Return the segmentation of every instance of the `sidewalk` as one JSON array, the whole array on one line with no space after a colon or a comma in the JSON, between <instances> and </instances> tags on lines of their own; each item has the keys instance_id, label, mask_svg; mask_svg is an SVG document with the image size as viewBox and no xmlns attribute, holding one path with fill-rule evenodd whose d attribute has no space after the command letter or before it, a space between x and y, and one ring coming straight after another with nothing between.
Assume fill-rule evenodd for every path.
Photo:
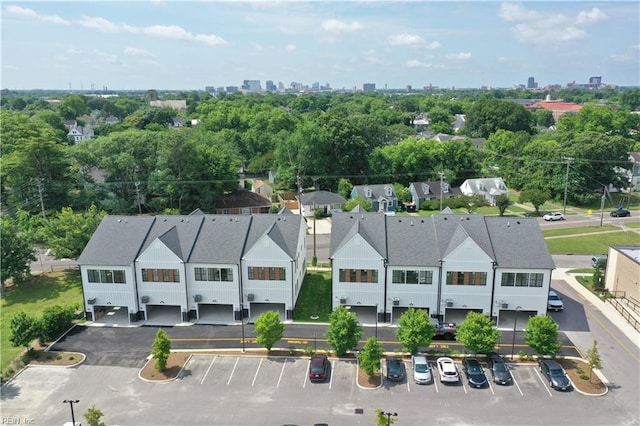
<instances>
[{"instance_id":1,"label":"sidewalk","mask_svg":"<svg viewBox=\"0 0 640 426\"><path fill-rule=\"evenodd\" d=\"M563 279L575 290L579 293L590 303L597 309L601 311L619 330L624 334L640 349L640 333L633 328L612 305L603 301L579 283L573 274L568 274L567 272L571 268L559 268L554 271L554 278L559 279Z\"/></svg>"}]
</instances>

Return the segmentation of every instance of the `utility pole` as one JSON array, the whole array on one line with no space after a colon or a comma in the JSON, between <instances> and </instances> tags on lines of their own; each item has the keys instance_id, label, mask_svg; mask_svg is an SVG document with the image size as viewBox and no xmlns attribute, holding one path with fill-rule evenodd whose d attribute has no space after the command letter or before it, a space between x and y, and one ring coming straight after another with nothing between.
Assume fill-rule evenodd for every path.
<instances>
[{"instance_id":1,"label":"utility pole","mask_svg":"<svg viewBox=\"0 0 640 426\"><path fill-rule=\"evenodd\" d=\"M36 181L38 189L39 197L41 208L43 219L47 219L46 214L46 212L44 204L43 189L42 178L37 178Z\"/></svg>"},{"instance_id":2,"label":"utility pole","mask_svg":"<svg viewBox=\"0 0 640 426\"><path fill-rule=\"evenodd\" d=\"M565 157L564 156L563 161L565 161L567 165L565 179L564 197L563 206L563 214L566 214L567 196L568 185L569 169L570 164L573 160L573 158L569 157Z\"/></svg>"},{"instance_id":3,"label":"utility pole","mask_svg":"<svg viewBox=\"0 0 640 426\"><path fill-rule=\"evenodd\" d=\"M444 174L443 172L439 172L440 180L440 212L442 212L443 206L443 178Z\"/></svg>"},{"instance_id":4,"label":"utility pole","mask_svg":"<svg viewBox=\"0 0 640 426\"><path fill-rule=\"evenodd\" d=\"M603 194L601 198L601 208L600 206L601 213L600 224L601 228L603 226L604 210L605 198L607 191L607 189L605 185L603 185Z\"/></svg>"},{"instance_id":5,"label":"utility pole","mask_svg":"<svg viewBox=\"0 0 640 426\"><path fill-rule=\"evenodd\" d=\"M141 210L140 193L139 187L140 183L138 177L139 168L137 165L134 171L135 179L136 196L136 200L138 207L139 215L143 214Z\"/></svg>"}]
</instances>

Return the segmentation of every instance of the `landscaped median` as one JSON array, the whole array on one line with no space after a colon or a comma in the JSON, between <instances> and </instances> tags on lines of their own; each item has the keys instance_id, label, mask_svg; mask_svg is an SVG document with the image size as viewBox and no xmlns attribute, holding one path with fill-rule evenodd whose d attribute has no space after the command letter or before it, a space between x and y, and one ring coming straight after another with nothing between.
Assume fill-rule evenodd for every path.
<instances>
[{"instance_id":1,"label":"landscaped median","mask_svg":"<svg viewBox=\"0 0 640 426\"><path fill-rule=\"evenodd\" d=\"M193 354L204 354L255 357L265 357L310 358L309 354L302 351L294 351L279 349L268 351L264 349L251 349L244 352L235 350L199 351L172 351L167 360L166 368L162 371L156 370L154 359L150 356L138 374L142 380L160 383L175 380L187 363ZM564 357L556 359L566 371L576 391L582 394L590 396L604 396L608 391L606 379L599 370L594 369L593 374L589 375L589 366L585 360L575 357ZM357 380L357 386L363 389L376 389L381 387L383 382L382 368L369 377L362 369L358 367ZM516 360L515 364L538 367L535 361L531 358ZM391 353L384 356L400 356L406 361L410 360L409 356L405 354ZM356 354L349 353L339 359L347 359L352 360L357 359ZM430 362L435 363L435 356L428 355ZM460 361L462 356L451 356L454 360ZM434 370L434 380L436 375ZM411 380L408 376L406 380Z\"/></svg>"}]
</instances>

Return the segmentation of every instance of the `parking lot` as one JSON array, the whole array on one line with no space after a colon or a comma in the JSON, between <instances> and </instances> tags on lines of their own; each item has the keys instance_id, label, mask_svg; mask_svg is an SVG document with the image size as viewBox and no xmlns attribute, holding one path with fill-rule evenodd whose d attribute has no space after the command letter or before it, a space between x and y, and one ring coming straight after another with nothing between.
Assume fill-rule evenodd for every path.
<instances>
[{"instance_id":1,"label":"parking lot","mask_svg":"<svg viewBox=\"0 0 640 426\"><path fill-rule=\"evenodd\" d=\"M323 383L311 383L308 379L309 358L215 355L192 355L177 380L164 383L151 383L138 379L138 368L85 365L64 369L33 367L25 370L3 388L2 401L3 417L29 419L34 424L61 425L69 420L69 407L63 400L77 397L76 416L80 416L88 407L95 406L105 413L105 423L112 425L175 425L179 424L254 425L312 425L319 422L334 425L357 424L372 425L376 409L391 410L399 414L398 424L422 424L425 413L430 413L429 424L488 424L503 425L526 424L621 424L633 417L633 407L620 408L611 394L598 398L583 395L576 391L562 392L550 390L535 365L512 365L513 386L499 386L492 383L483 389L470 389L461 370L461 380L458 384L446 385L439 383L435 366L431 363L436 381L427 385L417 385L411 379L410 362L405 362L408 378L400 382L384 381L379 389L362 389L357 384L357 366L355 360L331 359L330 377ZM485 364L485 373L490 376Z\"/></svg>"}]
</instances>

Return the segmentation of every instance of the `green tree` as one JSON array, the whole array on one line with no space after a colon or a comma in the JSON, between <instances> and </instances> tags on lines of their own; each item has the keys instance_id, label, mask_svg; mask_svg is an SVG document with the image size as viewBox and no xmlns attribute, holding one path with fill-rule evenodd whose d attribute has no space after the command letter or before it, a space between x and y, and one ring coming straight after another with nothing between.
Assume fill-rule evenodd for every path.
<instances>
[{"instance_id":1,"label":"green tree","mask_svg":"<svg viewBox=\"0 0 640 426\"><path fill-rule=\"evenodd\" d=\"M474 353L487 353L493 351L497 343L500 339L500 333L491 319L486 314L470 311L467 315L465 319L458 327L456 335L456 340L461 343L469 350Z\"/></svg>"},{"instance_id":2,"label":"green tree","mask_svg":"<svg viewBox=\"0 0 640 426\"><path fill-rule=\"evenodd\" d=\"M383 349L375 337L370 337L367 341L363 348L358 355L359 367L369 376L371 376L380 370L380 364L383 353Z\"/></svg>"},{"instance_id":3,"label":"green tree","mask_svg":"<svg viewBox=\"0 0 640 426\"><path fill-rule=\"evenodd\" d=\"M543 127L547 128L552 126L555 122L553 115L553 111L542 108L534 111L533 115L537 125Z\"/></svg>"},{"instance_id":4,"label":"green tree","mask_svg":"<svg viewBox=\"0 0 640 426\"><path fill-rule=\"evenodd\" d=\"M590 368L590 372L589 379L591 381L593 369L602 369L601 359L597 345L597 340L594 339L592 347L587 351L587 356L586 360Z\"/></svg>"},{"instance_id":5,"label":"green tree","mask_svg":"<svg viewBox=\"0 0 640 426\"><path fill-rule=\"evenodd\" d=\"M78 95L70 95L63 98L58 106L58 110L60 114L65 118L63 119L71 120L75 119L80 116L86 114L90 112L85 102L84 98Z\"/></svg>"},{"instance_id":6,"label":"green tree","mask_svg":"<svg viewBox=\"0 0 640 426\"><path fill-rule=\"evenodd\" d=\"M152 355L156 360L155 368L159 371L164 371L172 346L171 341L165 331L161 328L157 331L155 339L152 345Z\"/></svg>"},{"instance_id":7,"label":"green tree","mask_svg":"<svg viewBox=\"0 0 640 426\"><path fill-rule=\"evenodd\" d=\"M506 195L501 195L497 197L496 198L495 203L499 210L499 216L504 216L504 213L511 203L510 198Z\"/></svg>"},{"instance_id":8,"label":"green tree","mask_svg":"<svg viewBox=\"0 0 640 426\"><path fill-rule=\"evenodd\" d=\"M349 199L353 188L353 185L348 179L344 178L340 178L338 182L338 193L346 199Z\"/></svg>"},{"instance_id":9,"label":"green tree","mask_svg":"<svg viewBox=\"0 0 640 426\"><path fill-rule=\"evenodd\" d=\"M86 419L89 426L106 426L104 422L101 421L101 419L104 415L102 411L94 406L89 408L88 408L84 414L85 419Z\"/></svg>"},{"instance_id":10,"label":"green tree","mask_svg":"<svg viewBox=\"0 0 640 426\"><path fill-rule=\"evenodd\" d=\"M604 290L605 287L604 282L604 278L601 269L600 269L597 264L593 272L592 279L592 283L593 287L596 291L600 291Z\"/></svg>"},{"instance_id":11,"label":"green tree","mask_svg":"<svg viewBox=\"0 0 640 426\"><path fill-rule=\"evenodd\" d=\"M42 316L38 322L38 337L41 343L50 342L55 340L72 326L75 312L74 307L68 306L54 305L44 309Z\"/></svg>"},{"instance_id":12,"label":"green tree","mask_svg":"<svg viewBox=\"0 0 640 426\"><path fill-rule=\"evenodd\" d=\"M536 214L539 215L539 207L545 203L550 197L549 192L536 189L528 189L521 192L518 199L519 203L530 203L534 206Z\"/></svg>"},{"instance_id":13,"label":"green tree","mask_svg":"<svg viewBox=\"0 0 640 426\"><path fill-rule=\"evenodd\" d=\"M400 203L407 203L411 201L411 194L408 187L400 183L395 183L394 185L394 189L396 193L398 199Z\"/></svg>"},{"instance_id":14,"label":"green tree","mask_svg":"<svg viewBox=\"0 0 640 426\"><path fill-rule=\"evenodd\" d=\"M486 205L486 201L483 196L478 194L470 195L463 195L465 194L455 197L460 199L460 204L469 212L467 213L472 213L482 206Z\"/></svg>"},{"instance_id":15,"label":"green tree","mask_svg":"<svg viewBox=\"0 0 640 426\"><path fill-rule=\"evenodd\" d=\"M99 211L95 205L92 205L87 212L75 213L72 208L68 207L63 208L55 217L48 220L45 224L43 231L43 235L49 247L56 258L77 258L84 249L93 234L106 214L104 211Z\"/></svg>"},{"instance_id":16,"label":"green tree","mask_svg":"<svg viewBox=\"0 0 640 426\"><path fill-rule=\"evenodd\" d=\"M362 327L358 323L356 315L345 308L344 306L340 305L330 314L329 321L329 326L326 332L327 341L335 350L338 356L344 355L347 351L357 347L358 342L362 333Z\"/></svg>"},{"instance_id":17,"label":"green tree","mask_svg":"<svg viewBox=\"0 0 640 426\"><path fill-rule=\"evenodd\" d=\"M0 229L2 240L0 247L1 258L0 259L0 269L2 284L2 288L8 279L12 279L16 283L21 283L24 277L30 275L30 262L35 261L34 248L19 230L17 225L13 219L9 218L5 213L0 216Z\"/></svg>"},{"instance_id":18,"label":"green tree","mask_svg":"<svg viewBox=\"0 0 640 426\"><path fill-rule=\"evenodd\" d=\"M521 105L511 102L494 99L483 99L474 103L466 114L465 132L473 136L477 136L487 138L493 133L500 129L508 130L513 132L524 131L528 133L532 132L531 126L533 122L533 115Z\"/></svg>"},{"instance_id":19,"label":"green tree","mask_svg":"<svg viewBox=\"0 0 640 426\"><path fill-rule=\"evenodd\" d=\"M365 211L370 212L372 209L372 202L361 197L359 197L352 199L348 199L346 203L343 206L343 211L350 211L354 209L357 205L360 205Z\"/></svg>"},{"instance_id":20,"label":"green tree","mask_svg":"<svg viewBox=\"0 0 640 426\"><path fill-rule=\"evenodd\" d=\"M420 347L425 347L430 344L435 334L435 326L428 317L426 311L419 309L410 308L402 314L399 320L396 332L396 336L398 340L403 346L403 350L413 355L418 351Z\"/></svg>"},{"instance_id":21,"label":"green tree","mask_svg":"<svg viewBox=\"0 0 640 426\"><path fill-rule=\"evenodd\" d=\"M558 326L550 316L532 316L529 320L526 326L525 337L525 342L539 355L556 355L559 351L561 346L558 340Z\"/></svg>"},{"instance_id":22,"label":"green tree","mask_svg":"<svg viewBox=\"0 0 640 426\"><path fill-rule=\"evenodd\" d=\"M268 311L263 313L256 319L254 328L257 338L257 342L265 347L269 352L274 344L282 338L284 332L285 326L280 320L280 313L277 311Z\"/></svg>"},{"instance_id":23,"label":"green tree","mask_svg":"<svg viewBox=\"0 0 640 426\"><path fill-rule=\"evenodd\" d=\"M385 413L382 409L378 408L377 410L376 408L376 426L387 426L395 424L397 420L397 413Z\"/></svg>"},{"instance_id":24,"label":"green tree","mask_svg":"<svg viewBox=\"0 0 640 426\"><path fill-rule=\"evenodd\" d=\"M9 340L13 346L29 348L31 343L37 337L37 320L32 316L24 312L20 312L13 317L11 319L9 330Z\"/></svg>"}]
</instances>

